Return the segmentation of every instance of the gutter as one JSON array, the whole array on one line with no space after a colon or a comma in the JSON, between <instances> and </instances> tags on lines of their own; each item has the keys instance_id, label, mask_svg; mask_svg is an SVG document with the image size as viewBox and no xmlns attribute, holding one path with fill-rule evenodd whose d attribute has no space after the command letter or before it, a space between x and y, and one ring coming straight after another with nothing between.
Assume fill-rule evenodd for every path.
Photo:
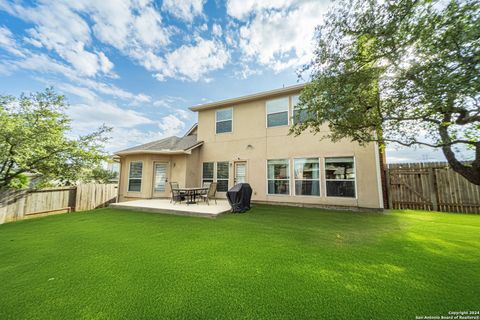
<instances>
[{"instance_id":1,"label":"gutter","mask_svg":"<svg viewBox=\"0 0 480 320\"><path fill-rule=\"evenodd\" d=\"M299 84L287 87L258 93L244 96L235 98L228 99L195 106L189 108L189 110L194 111L198 111L210 109L226 105L230 105L235 104L252 101L271 96L285 94L298 91L304 88L308 83L302 83L304 84Z\"/></svg>"}]
</instances>

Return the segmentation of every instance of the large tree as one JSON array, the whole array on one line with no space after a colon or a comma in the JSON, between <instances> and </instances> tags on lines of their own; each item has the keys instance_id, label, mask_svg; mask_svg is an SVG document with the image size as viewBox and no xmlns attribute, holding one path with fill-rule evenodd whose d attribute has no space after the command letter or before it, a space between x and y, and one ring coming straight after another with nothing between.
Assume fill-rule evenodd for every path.
<instances>
[{"instance_id":1,"label":"large tree","mask_svg":"<svg viewBox=\"0 0 480 320\"><path fill-rule=\"evenodd\" d=\"M324 136L335 141L347 138L362 144L374 141L397 143L404 146L423 146L441 149L451 167L471 182L480 186L480 3L476 0L427 1L423 0L357 0L345 1L339 2L326 16L317 30L317 47L313 61L304 68L311 73L311 81L300 96L300 107L304 108L303 121L293 127L292 131L298 134L307 129L318 132L323 124L328 124L330 133ZM467 149L473 150L474 160L469 162L460 161L459 153Z\"/></svg>"},{"instance_id":2,"label":"large tree","mask_svg":"<svg viewBox=\"0 0 480 320\"><path fill-rule=\"evenodd\" d=\"M103 144L107 139L106 134L110 129L106 127L102 127L87 135L76 138L69 138L70 126L70 121L65 112L67 107L64 97L56 94L51 88L42 92L30 95L23 95L18 98L7 96L0 96L0 189L17 185L24 173L41 173L45 179L50 179L62 183L70 183L76 181L85 168L90 168L98 166L100 162L106 159L106 155L103 151Z\"/></svg>"}]
</instances>

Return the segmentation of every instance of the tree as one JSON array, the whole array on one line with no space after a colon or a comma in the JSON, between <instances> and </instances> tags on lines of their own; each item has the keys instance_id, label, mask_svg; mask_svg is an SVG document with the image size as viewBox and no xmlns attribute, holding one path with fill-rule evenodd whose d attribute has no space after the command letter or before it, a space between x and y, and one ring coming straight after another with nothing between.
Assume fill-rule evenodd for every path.
<instances>
[{"instance_id":1,"label":"tree","mask_svg":"<svg viewBox=\"0 0 480 320\"><path fill-rule=\"evenodd\" d=\"M103 144L107 139L106 135L111 129L103 126L93 133L73 139L68 137L71 129L70 124L71 120L66 116L65 111L67 106L64 97L56 94L51 88L41 92L27 96L22 94L18 99L10 96L0 96L0 189L18 186L24 173L41 173L45 179L51 179L66 184L76 181L84 168L90 168L96 166L102 161L106 159L106 155L103 151Z\"/></svg>"},{"instance_id":2,"label":"tree","mask_svg":"<svg viewBox=\"0 0 480 320\"><path fill-rule=\"evenodd\" d=\"M99 166L94 168L86 173L85 178L84 180L92 182L101 183L111 183L112 181L113 180L118 178L118 172L113 171L105 169Z\"/></svg>"},{"instance_id":3,"label":"tree","mask_svg":"<svg viewBox=\"0 0 480 320\"><path fill-rule=\"evenodd\" d=\"M292 127L291 131L297 135L308 129L318 134L323 124L328 124L330 133L323 136L332 140L347 139L364 144L372 141L397 143L404 146L423 146L441 149L451 168L476 185L480 184L480 3L475 0L428 1L424 0L367 0L344 0L325 16L324 23L317 28L317 46L313 61L302 70L311 72L311 81L301 93L299 106L308 115L304 121ZM465 147L473 150L474 160L468 163L460 161L458 155Z\"/></svg>"}]
</instances>

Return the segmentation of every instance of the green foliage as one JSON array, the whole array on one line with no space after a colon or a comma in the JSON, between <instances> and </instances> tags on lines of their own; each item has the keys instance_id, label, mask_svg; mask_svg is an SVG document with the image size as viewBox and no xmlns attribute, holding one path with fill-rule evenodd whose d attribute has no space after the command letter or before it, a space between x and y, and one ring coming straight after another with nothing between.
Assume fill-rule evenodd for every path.
<instances>
[{"instance_id":1,"label":"green foliage","mask_svg":"<svg viewBox=\"0 0 480 320\"><path fill-rule=\"evenodd\" d=\"M24 174L18 174L11 180L8 186L10 188L14 189L18 189L27 188L29 184L30 179Z\"/></svg>"},{"instance_id":2,"label":"green foliage","mask_svg":"<svg viewBox=\"0 0 480 320\"><path fill-rule=\"evenodd\" d=\"M75 182L84 168L90 168L98 165L101 161L106 159L106 155L103 151L103 144L107 139L106 134L111 130L105 126L88 135L82 136L75 139L68 137L70 133L70 119L65 115L66 104L63 96L59 96L51 88L44 91L28 96L22 95L17 99L13 97L4 96L0 97L0 157L0 189L8 187L23 173L41 173L45 181L54 180L62 184L69 184Z\"/></svg>"},{"instance_id":3,"label":"green foliage","mask_svg":"<svg viewBox=\"0 0 480 320\"><path fill-rule=\"evenodd\" d=\"M88 172L85 176L84 180L91 182L104 183L111 183L112 181L113 180L118 178L118 173L113 171L104 169L101 167L96 167Z\"/></svg>"},{"instance_id":4,"label":"green foliage","mask_svg":"<svg viewBox=\"0 0 480 320\"><path fill-rule=\"evenodd\" d=\"M441 148L452 168L474 183L480 183L480 3L474 0L428 1L406 0L402 1L346 0L340 2L324 19L325 23L318 28L318 44L314 60L305 69L311 72L312 80L300 96L301 104L312 116L306 121L293 127L291 131L297 134L308 129L319 133L322 125L329 125L330 133L324 136L333 140L348 139L364 144L372 141L391 142L407 146L420 145ZM454 149L460 146L475 149L475 159L469 166L458 161Z\"/></svg>"}]
</instances>

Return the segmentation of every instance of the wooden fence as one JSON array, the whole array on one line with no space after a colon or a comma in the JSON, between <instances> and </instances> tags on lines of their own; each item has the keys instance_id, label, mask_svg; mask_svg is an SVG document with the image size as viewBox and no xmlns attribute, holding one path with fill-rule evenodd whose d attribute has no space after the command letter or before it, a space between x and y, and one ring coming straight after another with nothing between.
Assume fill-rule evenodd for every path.
<instances>
[{"instance_id":1,"label":"wooden fence","mask_svg":"<svg viewBox=\"0 0 480 320\"><path fill-rule=\"evenodd\" d=\"M20 220L34 216L89 210L108 206L111 202L116 202L117 194L117 184L84 184L79 186L55 188L11 190L0 192L0 224L10 221Z\"/></svg>"},{"instance_id":2,"label":"wooden fence","mask_svg":"<svg viewBox=\"0 0 480 320\"><path fill-rule=\"evenodd\" d=\"M449 212L480 213L480 187L471 183L451 169L446 162L426 162L422 163L388 164L386 171L386 176L388 200L388 207L395 209L414 209L440 211Z\"/></svg>"}]
</instances>

